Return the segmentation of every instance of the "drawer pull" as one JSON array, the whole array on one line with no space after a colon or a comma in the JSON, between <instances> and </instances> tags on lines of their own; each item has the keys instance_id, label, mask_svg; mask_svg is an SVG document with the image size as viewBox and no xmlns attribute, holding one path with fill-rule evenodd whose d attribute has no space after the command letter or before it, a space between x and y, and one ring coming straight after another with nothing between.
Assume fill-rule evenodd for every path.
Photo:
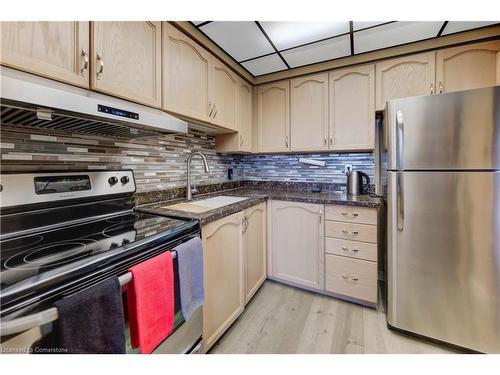
<instances>
[{"instance_id":1,"label":"drawer pull","mask_svg":"<svg viewBox=\"0 0 500 375\"><path fill-rule=\"evenodd\" d=\"M352 217L354 218L359 216L359 214L355 213L342 212L341 215L345 217Z\"/></svg>"},{"instance_id":2,"label":"drawer pull","mask_svg":"<svg viewBox=\"0 0 500 375\"><path fill-rule=\"evenodd\" d=\"M360 233L357 231L352 231L342 230L342 233L345 235L354 236L356 236Z\"/></svg>"},{"instance_id":3,"label":"drawer pull","mask_svg":"<svg viewBox=\"0 0 500 375\"><path fill-rule=\"evenodd\" d=\"M344 247L342 247L342 250L346 252L351 252L356 253L360 251L357 249L351 249Z\"/></svg>"},{"instance_id":4,"label":"drawer pull","mask_svg":"<svg viewBox=\"0 0 500 375\"><path fill-rule=\"evenodd\" d=\"M344 280L349 281L357 281L360 280L356 277L351 277L344 274L343 273L342 277Z\"/></svg>"}]
</instances>

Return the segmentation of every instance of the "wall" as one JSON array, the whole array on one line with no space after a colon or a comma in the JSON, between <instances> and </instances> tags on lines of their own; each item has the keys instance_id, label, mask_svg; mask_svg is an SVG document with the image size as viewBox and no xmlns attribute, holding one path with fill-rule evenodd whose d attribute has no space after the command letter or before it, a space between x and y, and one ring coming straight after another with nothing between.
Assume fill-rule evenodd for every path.
<instances>
[{"instance_id":1,"label":"wall","mask_svg":"<svg viewBox=\"0 0 500 375\"><path fill-rule=\"evenodd\" d=\"M216 154L215 149L215 141L213 137L194 130L185 135L164 135L152 138L128 141L124 141L79 135L71 135L19 127L2 126L0 135L1 171L77 170L126 168L134 170L139 192L186 186L186 157L193 150L198 150L206 154L211 171L208 175L204 173L201 161L193 159L193 181L197 184L209 184L227 181L227 168L233 168L235 180L277 181L345 183L344 164L349 163L373 177L373 156L368 153L337 154L333 153L324 154L250 155L245 156ZM298 157L310 157L328 162L325 168L299 164Z\"/></svg>"}]
</instances>

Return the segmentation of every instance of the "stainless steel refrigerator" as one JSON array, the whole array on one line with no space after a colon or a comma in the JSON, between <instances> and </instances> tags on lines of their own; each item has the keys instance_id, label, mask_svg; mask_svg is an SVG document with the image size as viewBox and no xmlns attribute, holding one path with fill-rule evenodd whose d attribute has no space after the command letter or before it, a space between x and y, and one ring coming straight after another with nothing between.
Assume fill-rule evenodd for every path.
<instances>
[{"instance_id":1,"label":"stainless steel refrigerator","mask_svg":"<svg viewBox=\"0 0 500 375\"><path fill-rule=\"evenodd\" d=\"M387 160L387 317L389 326L479 352L500 353L500 86L487 88L388 101L384 116L384 142Z\"/></svg>"}]
</instances>

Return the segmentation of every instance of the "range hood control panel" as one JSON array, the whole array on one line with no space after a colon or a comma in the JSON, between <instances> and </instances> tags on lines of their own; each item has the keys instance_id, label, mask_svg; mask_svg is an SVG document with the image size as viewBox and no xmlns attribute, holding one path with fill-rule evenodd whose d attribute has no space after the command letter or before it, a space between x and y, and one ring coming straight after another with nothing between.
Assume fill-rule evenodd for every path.
<instances>
[{"instance_id":1,"label":"range hood control panel","mask_svg":"<svg viewBox=\"0 0 500 375\"><path fill-rule=\"evenodd\" d=\"M98 111L104 113L120 117L123 117L131 119L139 120L139 114L134 112L124 110L112 107L99 104L98 105Z\"/></svg>"}]
</instances>

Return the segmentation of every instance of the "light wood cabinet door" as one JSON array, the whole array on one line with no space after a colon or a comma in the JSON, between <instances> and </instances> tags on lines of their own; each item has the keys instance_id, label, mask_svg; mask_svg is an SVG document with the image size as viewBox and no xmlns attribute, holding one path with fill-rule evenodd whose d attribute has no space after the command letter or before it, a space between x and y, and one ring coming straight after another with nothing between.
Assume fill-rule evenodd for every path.
<instances>
[{"instance_id":1,"label":"light wood cabinet door","mask_svg":"<svg viewBox=\"0 0 500 375\"><path fill-rule=\"evenodd\" d=\"M258 142L258 152L269 152L290 151L289 135L290 131L290 82L287 80L259 86L257 92L257 120Z\"/></svg>"},{"instance_id":2,"label":"light wood cabinet door","mask_svg":"<svg viewBox=\"0 0 500 375\"><path fill-rule=\"evenodd\" d=\"M244 210L244 230L245 276L245 304L247 304L266 279L267 269L267 234L266 211L266 202Z\"/></svg>"},{"instance_id":3,"label":"light wood cabinet door","mask_svg":"<svg viewBox=\"0 0 500 375\"><path fill-rule=\"evenodd\" d=\"M32 73L86 88L89 88L89 22L1 22L0 57L1 64Z\"/></svg>"},{"instance_id":4,"label":"light wood cabinet door","mask_svg":"<svg viewBox=\"0 0 500 375\"><path fill-rule=\"evenodd\" d=\"M291 85L290 143L292 151L299 151L322 150L328 149L328 73L323 73L310 76L292 79L290 85Z\"/></svg>"},{"instance_id":5,"label":"light wood cabinet door","mask_svg":"<svg viewBox=\"0 0 500 375\"><path fill-rule=\"evenodd\" d=\"M323 205L271 200L269 254L269 269L272 277L295 285L320 290L324 290L324 234Z\"/></svg>"},{"instance_id":6,"label":"light wood cabinet door","mask_svg":"<svg viewBox=\"0 0 500 375\"><path fill-rule=\"evenodd\" d=\"M205 351L210 348L242 312L244 308L244 273L243 242L243 211L231 215L210 223L202 227L202 236L204 259L204 280L205 300L203 308L203 332Z\"/></svg>"},{"instance_id":7,"label":"light wood cabinet door","mask_svg":"<svg viewBox=\"0 0 500 375\"><path fill-rule=\"evenodd\" d=\"M352 68L336 70L330 73L330 123L331 149L336 150L370 150L374 148L374 136L375 129L374 125L375 115L375 69L374 65L369 65Z\"/></svg>"},{"instance_id":8,"label":"light wood cabinet door","mask_svg":"<svg viewBox=\"0 0 500 375\"><path fill-rule=\"evenodd\" d=\"M437 51L436 58L436 80L438 92L448 92L486 87L500 84L500 40L495 41L468 45L447 49Z\"/></svg>"},{"instance_id":9,"label":"light wood cabinet door","mask_svg":"<svg viewBox=\"0 0 500 375\"><path fill-rule=\"evenodd\" d=\"M216 146L216 152L227 152L231 153L235 152L248 153L252 152L253 148L253 140L252 121L253 111L252 107L253 97L252 86L241 79L238 79L237 117L237 133L220 134L215 136Z\"/></svg>"},{"instance_id":10,"label":"light wood cabinet door","mask_svg":"<svg viewBox=\"0 0 500 375\"><path fill-rule=\"evenodd\" d=\"M167 22L163 22L163 109L195 119L209 122L209 81L211 58L210 53L205 50L183 33Z\"/></svg>"},{"instance_id":11,"label":"light wood cabinet door","mask_svg":"<svg viewBox=\"0 0 500 375\"><path fill-rule=\"evenodd\" d=\"M151 106L156 107L161 107L161 22L107 22L91 22L92 64L91 85L94 90Z\"/></svg>"},{"instance_id":12,"label":"light wood cabinet door","mask_svg":"<svg viewBox=\"0 0 500 375\"><path fill-rule=\"evenodd\" d=\"M251 152L253 147L252 142L252 96L252 86L240 79L238 86L238 117L239 145L239 150L245 152Z\"/></svg>"},{"instance_id":13,"label":"light wood cabinet door","mask_svg":"<svg viewBox=\"0 0 500 375\"><path fill-rule=\"evenodd\" d=\"M211 117L211 122L219 126L232 130L237 131L237 112L238 90L238 81L236 75L225 65L219 60L212 56L211 61L211 72L209 76L210 102L212 106Z\"/></svg>"},{"instance_id":14,"label":"light wood cabinet door","mask_svg":"<svg viewBox=\"0 0 500 375\"><path fill-rule=\"evenodd\" d=\"M377 110L383 110L388 100L407 97L432 94L435 93L435 52L429 52L383 61L376 64L376 106Z\"/></svg>"}]
</instances>

